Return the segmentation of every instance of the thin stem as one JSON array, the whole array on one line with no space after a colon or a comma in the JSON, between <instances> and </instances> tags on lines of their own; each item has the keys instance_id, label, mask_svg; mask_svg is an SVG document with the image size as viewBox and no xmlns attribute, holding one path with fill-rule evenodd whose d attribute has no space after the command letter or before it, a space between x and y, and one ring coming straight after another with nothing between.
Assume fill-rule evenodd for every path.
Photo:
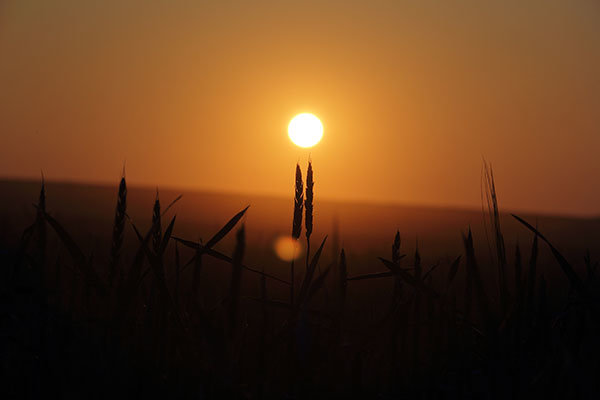
<instances>
[{"instance_id":1,"label":"thin stem","mask_svg":"<svg viewBox=\"0 0 600 400\"><path fill-rule=\"evenodd\" d=\"M307 237L307 243L306 260L306 270L307 272L309 267L310 247L310 237Z\"/></svg>"},{"instance_id":2,"label":"thin stem","mask_svg":"<svg viewBox=\"0 0 600 400\"><path fill-rule=\"evenodd\" d=\"M297 244L295 240L294 244L294 248L292 256L291 264L290 291L290 305L293 306L294 304L294 274L295 276L294 269L294 265L295 257L297 249Z\"/></svg>"},{"instance_id":3,"label":"thin stem","mask_svg":"<svg viewBox=\"0 0 600 400\"><path fill-rule=\"evenodd\" d=\"M290 305L292 305L293 307L294 301L294 259L292 258L291 264L291 268L290 287Z\"/></svg>"}]
</instances>

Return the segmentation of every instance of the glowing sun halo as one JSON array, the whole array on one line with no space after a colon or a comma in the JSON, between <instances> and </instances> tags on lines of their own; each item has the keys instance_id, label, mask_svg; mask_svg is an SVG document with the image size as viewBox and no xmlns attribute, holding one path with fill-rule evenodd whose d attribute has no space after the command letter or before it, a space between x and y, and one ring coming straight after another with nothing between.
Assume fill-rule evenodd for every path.
<instances>
[{"instance_id":1,"label":"glowing sun halo","mask_svg":"<svg viewBox=\"0 0 600 400\"><path fill-rule=\"evenodd\" d=\"M313 147L315 145L320 141L323 135L323 126L320 120L315 115L308 113L302 113L295 116L290 122L288 126L288 135L292 142L298 146L305 148Z\"/></svg>"}]
</instances>

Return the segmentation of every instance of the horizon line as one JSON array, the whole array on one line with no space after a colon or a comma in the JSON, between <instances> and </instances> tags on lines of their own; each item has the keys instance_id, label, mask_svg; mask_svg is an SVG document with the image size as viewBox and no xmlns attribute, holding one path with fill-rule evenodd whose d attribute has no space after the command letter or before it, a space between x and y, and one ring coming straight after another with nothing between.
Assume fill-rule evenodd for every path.
<instances>
[{"instance_id":1,"label":"horizon line","mask_svg":"<svg viewBox=\"0 0 600 400\"><path fill-rule=\"evenodd\" d=\"M437 203L422 203L404 202L371 198L363 198L347 199L325 196L320 201L331 203L339 203L353 205L394 207L417 208L473 212L483 212L480 207L461 204L452 204L444 205ZM156 189L175 192L179 191L188 192L236 196L250 196L277 199L287 199L285 195L275 192L262 193L247 191L239 191L206 187L192 186L187 187L167 185L162 186L142 183L128 183L128 187L155 191ZM542 212L533 210L506 208L501 208L501 214L518 214L528 216L532 216L589 220L600 219L600 214L577 214L565 212ZM51 179L44 175L45 184L51 183L56 184L103 187L110 187L118 185L120 178L113 182L103 180L83 181L65 178ZM42 183L42 176L38 179L31 177L0 176L0 182L31 183Z\"/></svg>"}]
</instances>

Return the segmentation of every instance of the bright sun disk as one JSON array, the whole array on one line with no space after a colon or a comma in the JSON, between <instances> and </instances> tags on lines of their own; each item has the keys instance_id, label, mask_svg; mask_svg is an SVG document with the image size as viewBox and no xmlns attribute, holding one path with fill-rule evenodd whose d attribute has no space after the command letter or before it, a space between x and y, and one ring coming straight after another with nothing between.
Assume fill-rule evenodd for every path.
<instances>
[{"instance_id":1,"label":"bright sun disk","mask_svg":"<svg viewBox=\"0 0 600 400\"><path fill-rule=\"evenodd\" d=\"M323 126L320 120L315 115L308 113L302 113L295 116L290 122L288 126L288 135L293 143L304 148L312 147L320 141L323 135Z\"/></svg>"}]
</instances>

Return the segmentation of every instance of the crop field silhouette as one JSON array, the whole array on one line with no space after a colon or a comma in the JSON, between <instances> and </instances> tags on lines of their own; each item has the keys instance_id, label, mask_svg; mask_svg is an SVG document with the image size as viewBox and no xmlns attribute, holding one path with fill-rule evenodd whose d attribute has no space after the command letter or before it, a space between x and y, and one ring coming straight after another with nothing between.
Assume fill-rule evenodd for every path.
<instances>
[{"instance_id":1,"label":"crop field silhouette","mask_svg":"<svg viewBox=\"0 0 600 400\"><path fill-rule=\"evenodd\" d=\"M600 1L532 0L528 1L274 0L134 0L96 1L0 0L0 400L9 399L339 399L600 399L600 157Z\"/></svg>"},{"instance_id":2,"label":"crop field silhouette","mask_svg":"<svg viewBox=\"0 0 600 400\"><path fill-rule=\"evenodd\" d=\"M406 239L401 227L377 238L372 232L384 225L372 210L364 213L370 224L355 210L348 215L359 220L345 242L344 223L335 218L320 226L317 172L309 161L306 173L296 165L293 199L281 217L273 204L267 207L276 222L263 220L263 224L289 227L262 240L251 238L261 220L249 220L254 205L245 205L217 223L223 214L220 210L199 240L198 229L175 215L187 197L156 191L150 211L133 210L124 174L113 197L110 218L94 202L99 192L91 195L87 204L70 205L64 219L52 212L52 182L37 184L37 196L30 199L32 220L21 230L22 218L9 224L11 209L3 209L1 292L2 301L1 380L6 397L99 398L111 397L160 398L521 398L528 397L595 398L600 392L596 377L600 360L598 336L600 325L598 264L586 247L598 238L590 234L581 240L564 232L579 227L583 232L594 231L596 221L552 224L542 217L501 214L493 174L487 163L482 170L483 226L475 236L467 220L455 234L459 244L452 247L435 235L435 224L422 236ZM272 256L271 237L281 233L295 242L291 261ZM3 183L4 187L22 191L20 199L29 195L34 184ZM99 191L96 187L71 187L69 194ZM555 226L551 231L562 243L555 243L539 225ZM507 225L519 240L507 240L503 227ZM434 255L427 255L427 245L436 242ZM196 212L211 215L210 206ZM435 220L446 211L432 211Z\"/></svg>"}]
</instances>

